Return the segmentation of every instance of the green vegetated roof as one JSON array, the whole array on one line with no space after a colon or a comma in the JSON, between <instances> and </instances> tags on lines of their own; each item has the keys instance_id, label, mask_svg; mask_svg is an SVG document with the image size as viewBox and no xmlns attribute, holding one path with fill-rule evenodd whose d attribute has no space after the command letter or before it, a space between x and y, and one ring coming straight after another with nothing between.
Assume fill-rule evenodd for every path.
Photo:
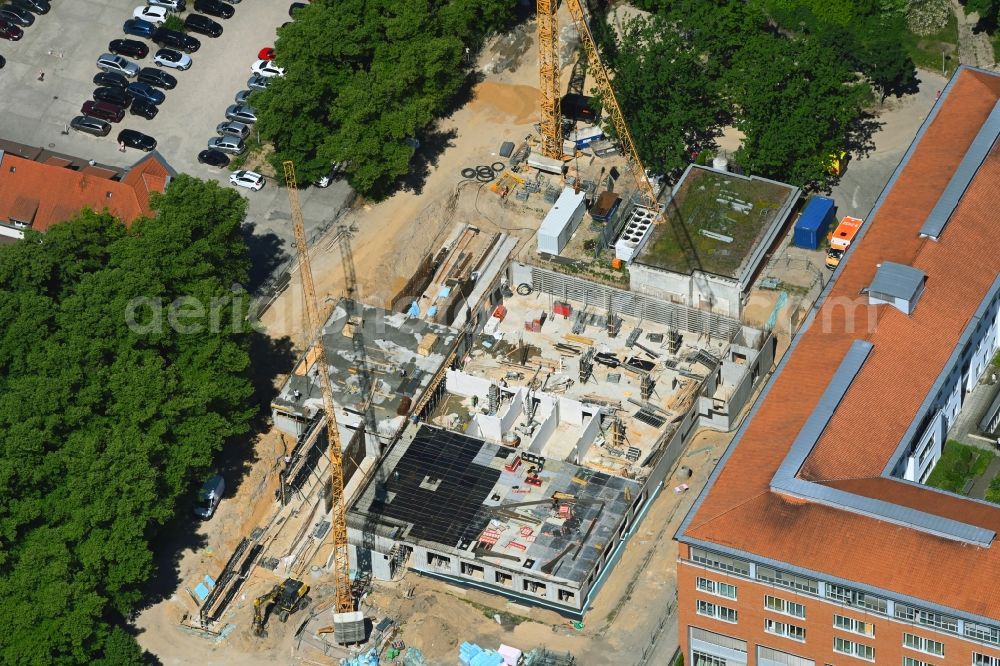
<instances>
[{"instance_id":1,"label":"green vegetated roof","mask_svg":"<svg viewBox=\"0 0 1000 666\"><path fill-rule=\"evenodd\" d=\"M674 272L689 274L697 269L709 273L736 278L744 260L771 224L794 188L774 182L695 167L689 171L666 210L666 222L656 228L637 259L638 263ZM730 241L719 239L711 234L727 237Z\"/></svg>"}]
</instances>

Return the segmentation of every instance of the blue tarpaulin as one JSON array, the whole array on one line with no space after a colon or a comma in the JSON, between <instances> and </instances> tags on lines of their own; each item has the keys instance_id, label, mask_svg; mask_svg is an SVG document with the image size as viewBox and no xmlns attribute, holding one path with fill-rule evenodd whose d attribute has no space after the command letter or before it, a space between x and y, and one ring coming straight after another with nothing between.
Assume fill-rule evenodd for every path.
<instances>
[{"instance_id":1,"label":"blue tarpaulin","mask_svg":"<svg viewBox=\"0 0 1000 666\"><path fill-rule=\"evenodd\" d=\"M418 303L415 299L411 304L411 305L406 314L410 317L420 317L420 308Z\"/></svg>"}]
</instances>

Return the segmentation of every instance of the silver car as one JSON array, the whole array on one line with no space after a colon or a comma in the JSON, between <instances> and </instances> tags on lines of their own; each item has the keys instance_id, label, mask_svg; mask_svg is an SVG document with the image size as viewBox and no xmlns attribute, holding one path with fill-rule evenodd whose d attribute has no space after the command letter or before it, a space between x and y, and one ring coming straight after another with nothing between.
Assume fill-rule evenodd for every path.
<instances>
[{"instance_id":1,"label":"silver car","mask_svg":"<svg viewBox=\"0 0 1000 666\"><path fill-rule=\"evenodd\" d=\"M121 56L109 53L104 53L97 60L97 67L103 71L108 72L118 73L130 78L136 77L140 69L138 65L129 61Z\"/></svg>"},{"instance_id":2,"label":"silver car","mask_svg":"<svg viewBox=\"0 0 1000 666\"><path fill-rule=\"evenodd\" d=\"M251 124L257 121L256 110L246 105L233 104L228 107L225 115L228 120L241 122L247 124Z\"/></svg>"},{"instance_id":3,"label":"silver car","mask_svg":"<svg viewBox=\"0 0 1000 666\"><path fill-rule=\"evenodd\" d=\"M216 132L221 136L232 136L240 139L244 139L249 135L250 129L249 125L235 121L227 121L217 125Z\"/></svg>"},{"instance_id":4,"label":"silver car","mask_svg":"<svg viewBox=\"0 0 1000 666\"><path fill-rule=\"evenodd\" d=\"M234 136L220 136L212 138L208 142L208 148L220 151L228 154L239 155L243 153L247 148L241 139Z\"/></svg>"}]
</instances>

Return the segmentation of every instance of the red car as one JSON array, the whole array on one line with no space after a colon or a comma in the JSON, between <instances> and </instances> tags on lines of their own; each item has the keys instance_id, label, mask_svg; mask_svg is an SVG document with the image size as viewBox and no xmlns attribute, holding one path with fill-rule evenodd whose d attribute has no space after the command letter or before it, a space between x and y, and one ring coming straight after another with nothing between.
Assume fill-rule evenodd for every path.
<instances>
[{"instance_id":1,"label":"red car","mask_svg":"<svg viewBox=\"0 0 1000 666\"><path fill-rule=\"evenodd\" d=\"M258 52L258 58L262 60L271 61L275 58L275 52L274 48L270 47L265 47Z\"/></svg>"},{"instance_id":2,"label":"red car","mask_svg":"<svg viewBox=\"0 0 1000 666\"><path fill-rule=\"evenodd\" d=\"M23 36L23 29L5 20L0 19L0 38L1 38L13 41L19 41Z\"/></svg>"}]
</instances>

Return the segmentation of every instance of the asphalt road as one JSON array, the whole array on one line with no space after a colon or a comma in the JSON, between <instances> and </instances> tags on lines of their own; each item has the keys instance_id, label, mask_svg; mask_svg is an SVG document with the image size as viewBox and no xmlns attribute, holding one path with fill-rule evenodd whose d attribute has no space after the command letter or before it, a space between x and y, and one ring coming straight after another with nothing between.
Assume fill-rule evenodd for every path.
<instances>
[{"instance_id":1,"label":"asphalt road","mask_svg":"<svg viewBox=\"0 0 1000 666\"><path fill-rule=\"evenodd\" d=\"M38 17L19 42L0 41L0 53L8 62L0 72L0 137L126 168L144 156L136 149L119 152L115 137L120 129L128 127L155 137L158 150L175 170L206 179L214 179L228 187L228 171L197 164L197 154L204 149L237 92L245 88L251 66L261 48L274 45L275 29L288 20L288 2L253 0L237 3L232 19L214 19L225 27L219 39L197 34L202 47L191 55L194 65L187 71L167 70L179 80L176 88L168 92L157 116L151 121L128 113L123 122L115 124L109 137L96 137L65 129L95 88L96 61L113 39L128 37L121 27L143 0L54 0L49 14ZM281 253L293 253L289 208L285 191L270 182L261 192L240 191L250 202L247 220L258 240L252 250L264 268ZM350 189L341 181L326 189L308 188L301 195L307 234L314 236L333 219L350 196ZM142 66L153 66L152 55L158 47L147 40L151 48L146 58L133 61ZM192 12L193 0L189 0L186 14ZM38 80L39 71L45 73L43 82Z\"/></svg>"}]
</instances>

